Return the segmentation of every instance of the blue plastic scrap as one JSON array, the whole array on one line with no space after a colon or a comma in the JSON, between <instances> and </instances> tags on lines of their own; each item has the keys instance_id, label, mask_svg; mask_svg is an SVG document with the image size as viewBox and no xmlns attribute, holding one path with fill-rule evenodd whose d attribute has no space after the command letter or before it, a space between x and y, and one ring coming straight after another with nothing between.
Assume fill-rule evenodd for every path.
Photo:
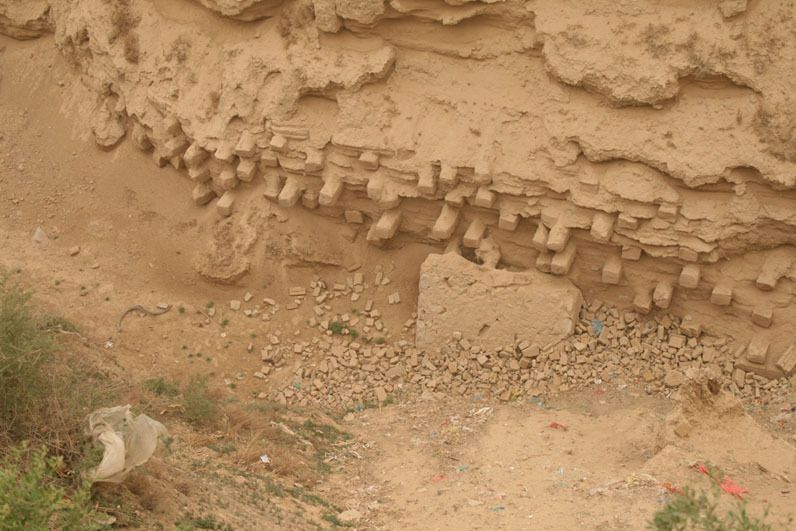
<instances>
[{"instance_id":1,"label":"blue plastic scrap","mask_svg":"<svg viewBox=\"0 0 796 531\"><path fill-rule=\"evenodd\" d=\"M599 336L601 333L603 329L603 324L601 320L597 319L593 319L592 322L592 326L595 334Z\"/></svg>"}]
</instances>

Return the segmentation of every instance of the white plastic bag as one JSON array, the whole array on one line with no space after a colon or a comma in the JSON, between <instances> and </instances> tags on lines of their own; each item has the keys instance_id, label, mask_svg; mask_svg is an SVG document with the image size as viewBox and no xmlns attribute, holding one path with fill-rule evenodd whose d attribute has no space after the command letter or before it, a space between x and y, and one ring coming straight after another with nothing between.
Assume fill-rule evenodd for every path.
<instances>
[{"instance_id":1,"label":"white plastic bag","mask_svg":"<svg viewBox=\"0 0 796 531\"><path fill-rule=\"evenodd\" d=\"M167 430L161 423L143 414L134 417L130 410L131 405L99 409L89 415L89 427L91 436L105 447L102 461L90 474L90 479L94 482L105 482L120 483L132 469L148 461L156 449L160 437L167 436Z\"/></svg>"}]
</instances>

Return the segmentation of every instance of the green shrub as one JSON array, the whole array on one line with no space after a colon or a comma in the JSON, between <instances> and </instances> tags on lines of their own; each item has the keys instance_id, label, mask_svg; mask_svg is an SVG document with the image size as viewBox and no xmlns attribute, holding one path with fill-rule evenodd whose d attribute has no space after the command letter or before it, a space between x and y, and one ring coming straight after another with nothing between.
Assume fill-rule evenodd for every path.
<instances>
[{"instance_id":1,"label":"green shrub","mask_svg":"<svg viewBox=\"0 0 796 531\"><path fill-rule=\"evenodd\" d=\"M99 522L100 515L94 511L90 501L90 485L86 482L82 483L78 489L69 494L59 483L58 472L64 467L61 458L47 457L43 448L31 452L25 445L14 446L0 462L0 527L4 530L45 530L52 529L75 530L92 530L104 528Z\"/></svg>"},{"instance_id":2,"label":"green shrub","mask_svg":"<svg viewBox=\"0 0 796 531\"><path fill-rule=\"evenodd\" d=\"M208 385L208 380L206 376L199 376L193 375L185 386L183 393L183 399L182 403L186 419L195 424L204 425L211 423L216 418L218 411L216 403L210 393Z\"/></svg>"},{"instance_id":3,"label":"green shrub","mask_svg":"<svg viewBox=\"0 0 796 531\"><path fill-rule=\"evenodd\" d=\"M682 494L675 495L665 506L654 515L650 528L659 531L678 531L693 530L716 531L772 531L772 527L764 521L751 516L747 513L744 505L740 504L733 510L723 516L718 513L718 494L716 493L711 497L703 490L698 492L693 489L686 487Z\"/></svg>"},{"instance_id":4,"label":"green shrub","mask_svg":"<svg viewBox=\"0 0 796 531\"><path fill-rule=\"evenodd\" d=\"M175 384L165 381L163 377L146 380L144 383L147 390L158 396L168 396L173 397L179 395L179 389Z\"/></svg>"}]
</instances>

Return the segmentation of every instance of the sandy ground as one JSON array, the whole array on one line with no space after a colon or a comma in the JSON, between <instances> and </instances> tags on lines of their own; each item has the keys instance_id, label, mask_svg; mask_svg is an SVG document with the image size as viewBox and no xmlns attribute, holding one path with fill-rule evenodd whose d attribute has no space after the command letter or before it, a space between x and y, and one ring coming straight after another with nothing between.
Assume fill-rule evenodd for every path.
<instances>
[{"instance_id":1,"label":"sandy ground","mask_svg":"<svg viewBox=\"0 0 796 531\"><path fill-rule=\"evenodd\" d=\"M748 501L755 514L769 506L780 530L788 528L787 515L796 505L796 495L790 482L796 475L792 419L763 428L739 413L719 418L706 409L703 425L683 440L672 435L667 419L675 404L646 396L629 386L598 386L581 393L508 405L448 398L419 399L414 397L380 409L369 409L346 416L342 425L357 438L357 456L338 466L316 489L345 509L355 509L363 515L354 527L376 529L642 529L669 495L663 484L708 486L710 482L690 467L693 462L711 461L749 490ZM19 43L0 37L0 195L4 204L0 214L0 266L20 272L41 303L76 322L93 346L122 367L133 383L155 375L180 380L190 373L211 370L217 382L260 365L245 349L251 333L298 330L287 313L276 322L252 324L233 315L228 329L204 324L194 315L172 312L160 318L129 317L121 334L115 329L120 315L129 305L164 302L201 308L209 301L226 301L252 289L265 296L293 282L304 283L314 275L345 278L344 269L316 264L296 268L276 259L256 264L245 284L224 287L202 280L192 267L196 249L206 243L214 214L191 204L189 182L169 168L159 169L126 142L113 152L99 152L80 118L89 106L77 78L52 47L41 42ZM425 252L420 246L396 251L369 249L368 264L394 265L392 280L410 302L416 298L417 267ZM313 230L313 214L298 209L284 222L269 218L269 240ZM251 505L241 528L303 527L299 519L287 524ZM248 378L226 393L251 401L257 383ZM395 308L386 318L397 330L413 309L411 302ZM757 404L756 417L769 423L781 411ZM188 360L182 347L209 352L208 361ZM230 510L217 500L206 507L223 520ZM37 226L50 237L44 245L30 241ZM223 494L246 505L245 497L227 487ZM81 246L78 256L68 255L72 246Z\"/></svg>"}]
</instances>

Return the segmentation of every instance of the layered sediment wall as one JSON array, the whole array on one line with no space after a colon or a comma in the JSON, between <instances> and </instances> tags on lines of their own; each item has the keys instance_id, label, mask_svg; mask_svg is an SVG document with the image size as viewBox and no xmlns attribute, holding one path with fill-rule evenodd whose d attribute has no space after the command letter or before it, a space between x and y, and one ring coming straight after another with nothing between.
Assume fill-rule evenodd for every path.
<instances>
[{"instance_id":1,"label":"layered sediment wall","mask_svg":"<svg viewBox=\"0 0 796 531\"><path fill-rule=\"evenodd\" d=\"M686 317L684 329L694 335L711 328L745 338L755 334L768 344L767 357L750 360L751 369L776 376L776 361L792 344L796 307L796 9L790 0L619 3L599 0L355 0L157 0L0 0L0 31L20 39L49 33L98 97L92 125L98 144L108 150L127 136L160 166L173 165L193 181L192 200L217 210L219 217L241 215L252 188L286 208L305 208L364 227L373 245L398 246L413 240L460 246L485 263L567 276L590 297L647 313L666 308Z\"/></svg>"}]
</instances>

